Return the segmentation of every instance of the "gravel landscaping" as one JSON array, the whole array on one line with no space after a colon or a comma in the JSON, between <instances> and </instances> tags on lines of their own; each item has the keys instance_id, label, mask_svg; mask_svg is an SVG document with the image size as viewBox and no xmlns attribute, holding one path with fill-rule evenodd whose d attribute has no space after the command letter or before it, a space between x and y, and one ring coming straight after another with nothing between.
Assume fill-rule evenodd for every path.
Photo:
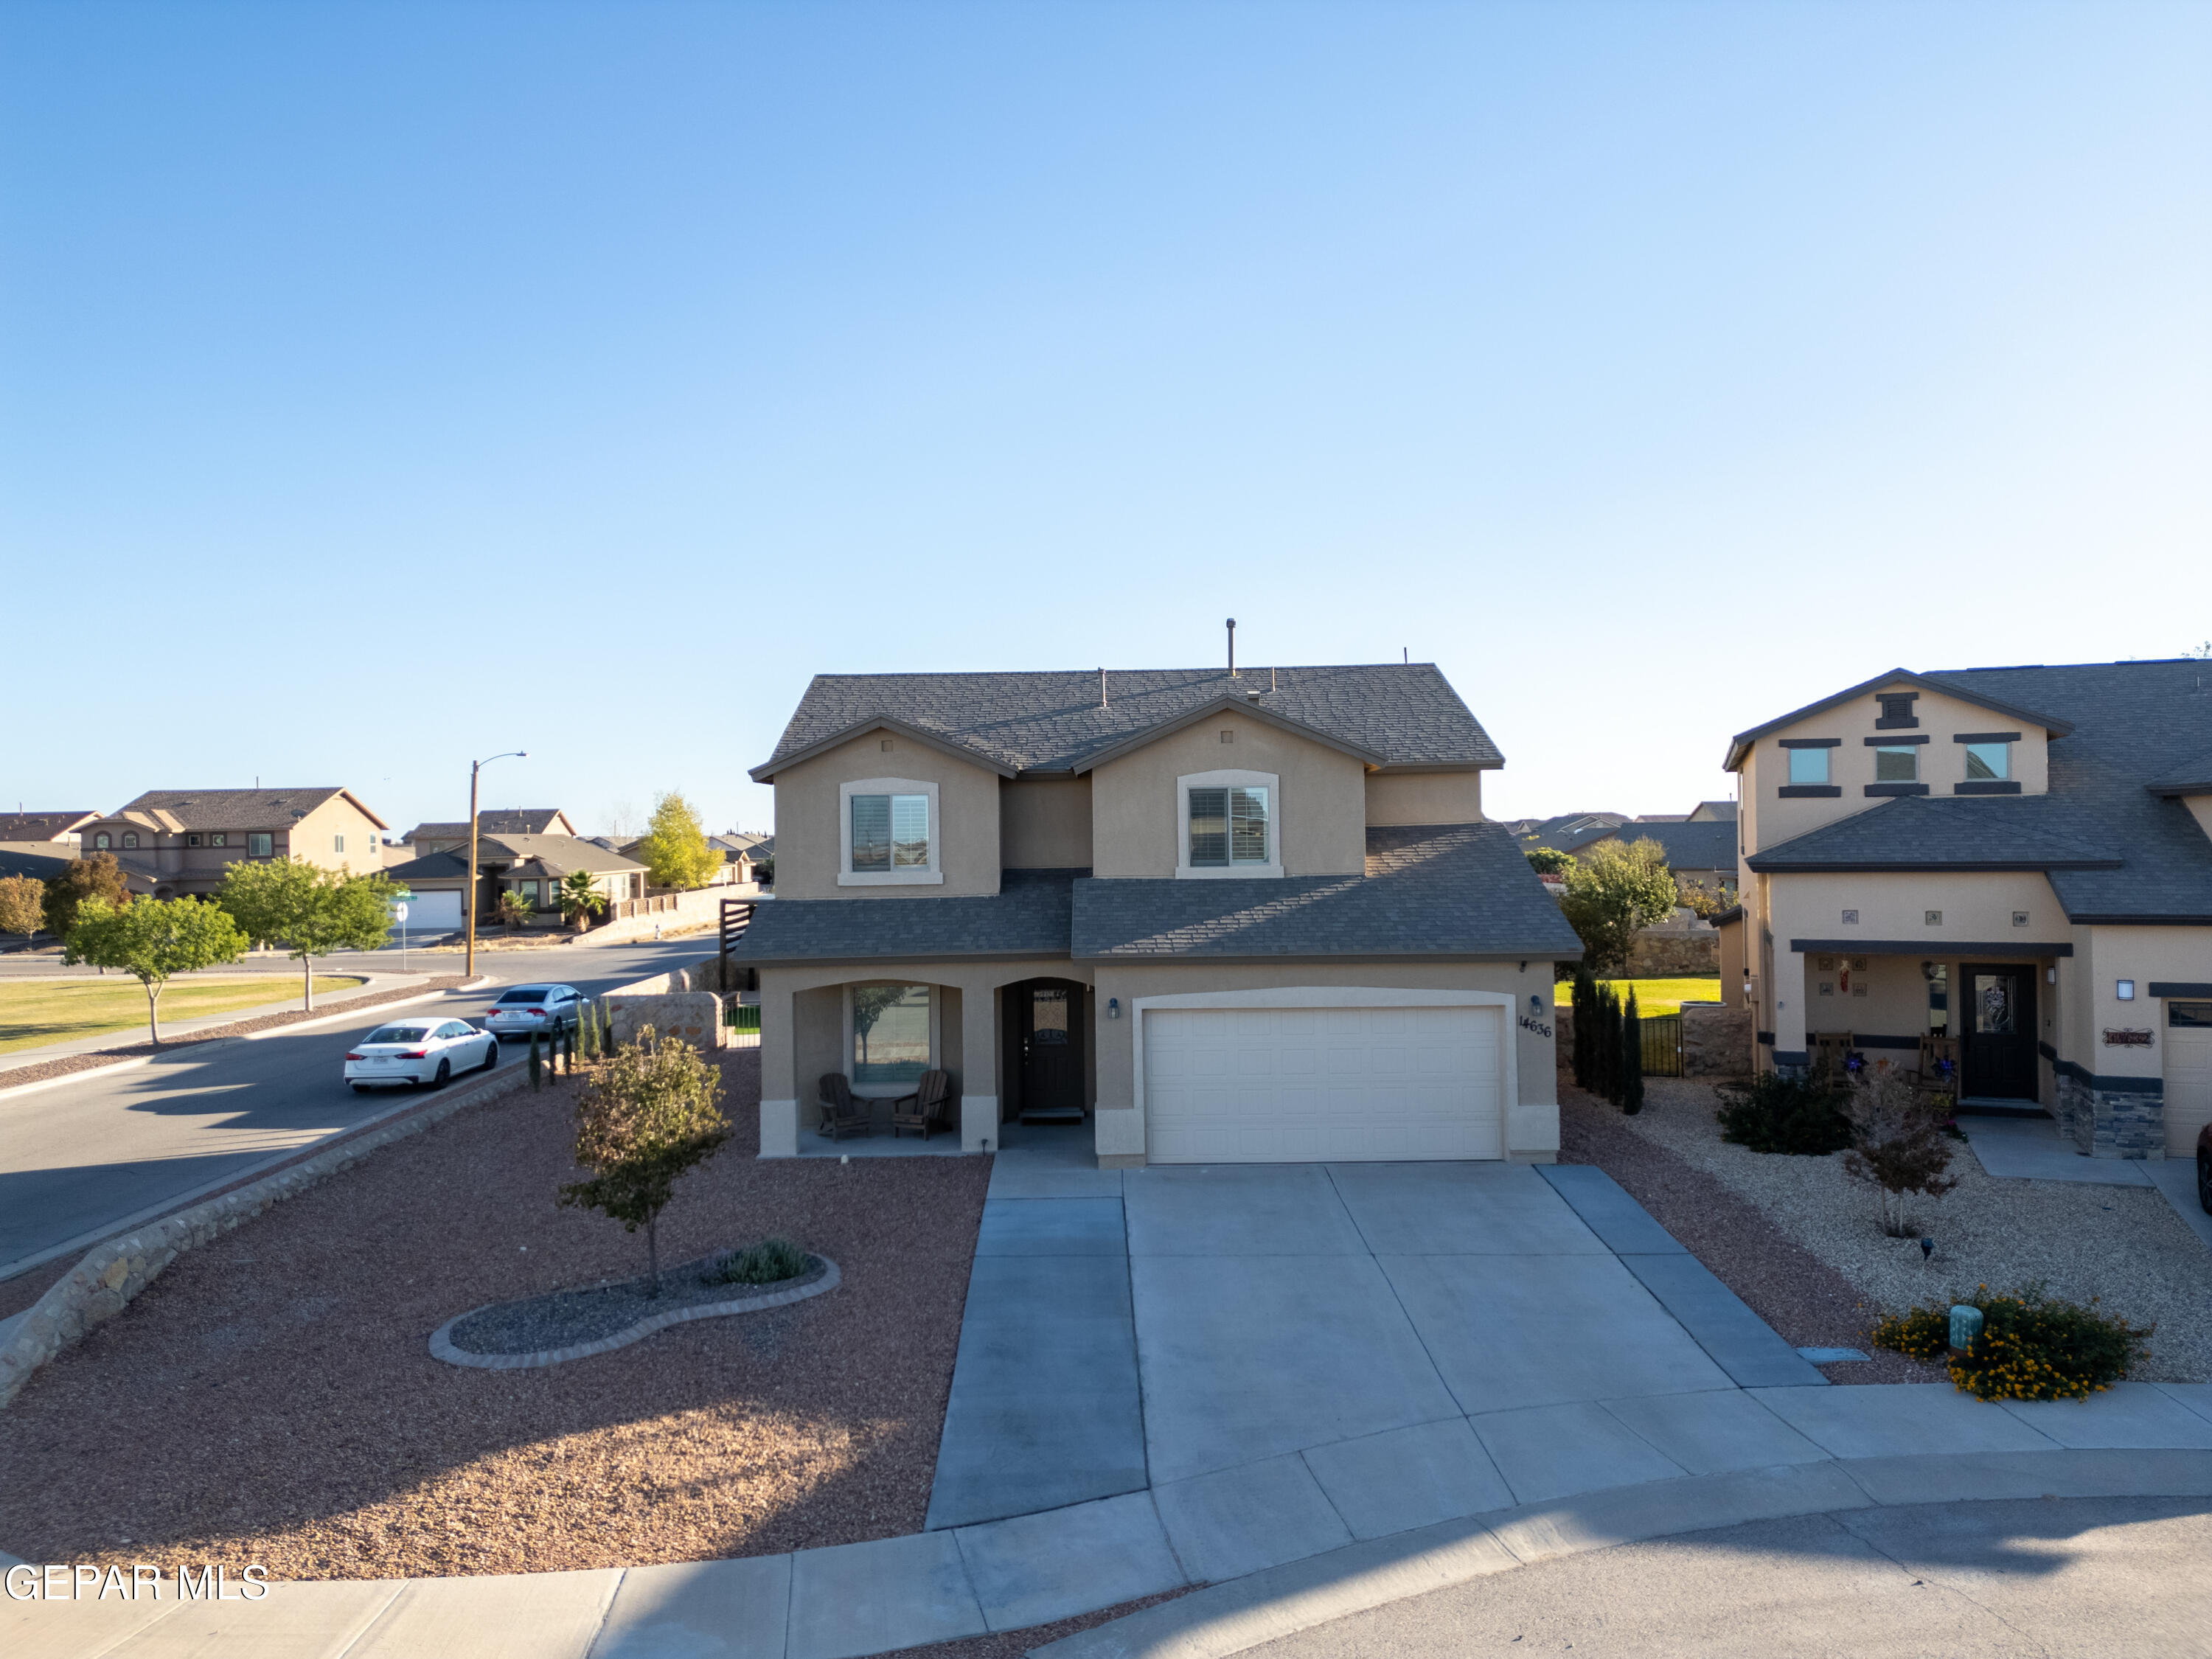
<instances>
[{"instance_id":1,"label":"gravel landscaping","mask_svg":"<svg viewBox=\"0 0 2212 1659\"><path fill-rule=\"evenodd\" d=\"M523 1354L596 1341L628 1329L644 1320L684 1308L754 1300L819 1281L827 1268L818 1257L810 1257L807 1270L792 1278L760 1285L733 1284L720 1273L730 1252L720 1249L663 1271L657 1290L649 1275L489 1305L453 1322L447 1334L454 1346L471 1354Z\"/></svg>"},{"instance_id":2,"label":"gravel landscaping","mask_svg":"<svg viewBox=\"0 0 2212 1659\"><path fill-rule=\"evenodd\" d=\"M1634 1119L1612 1115L1624 1131L1711 1180L1755 1209L1796 1244L1847 1280L1872 1306L1888 1312L1987 1285L2000 1290L2041 1279L2052 1295L2084 1304L2098 1297L2104 1310L2157 1328L2144 1381L2212 1381L2212 1256L2155 1189L1990 1177L1966 1143L1958 1141L1950 1170L1960 1185L1940 1200L1914 1199L1908 1208L1918 1231L1936 1241L1933 1260L1924 1263L1916 1238L1889 1238L1878 1227L1872 1190L1845 1178L1840 1154L1813 1158L1759 1154L1720 1139L1714 1088L1698 1080L1648 1079L1645 1109Z\"/></svg>"},{"instance_id":3,"label":"gravel landscaping","mask_svg":"<svg viewBox=\"0 0 2212 1659\"><path fill-rule=\"evenodd\" d=\"M644 1241L596 1214L555 1206L556 1188L575 1174L568 1157L573 1084L473 1106L179 1261L127 1310L38 1374L0 1419L0 1547L27 1559L94 1562L261 1561L277 1579L514 1572L692 1560L859 1541L919 1531L927 1506L990 1160L978 1158L757 1160L758 1050L719 1054L735 1135L717 1158L684 1179L660 1224L663 1252L679 1260L778 1235L838 1263L844 1281L834 1293L732 1318L678 1323L612 1352L543 1369L493 1370L447 1365L428 1353L428 1335L459 1311L637 1274Z\"/></svg>"}]
</instances>

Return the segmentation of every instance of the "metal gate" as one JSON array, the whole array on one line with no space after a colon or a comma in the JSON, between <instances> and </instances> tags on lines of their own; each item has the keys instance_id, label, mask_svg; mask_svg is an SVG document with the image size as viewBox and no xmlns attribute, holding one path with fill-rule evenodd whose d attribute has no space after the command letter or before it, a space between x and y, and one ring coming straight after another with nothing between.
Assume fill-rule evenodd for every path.
<instances>
[{"instance_id":1,"label":"metal gate","mask_svg":"<svg viewBox=\"0 0 2212 1659\"><path fill-rule=\"evenodd\" d=\"M1643 1017L1639 1021L1642 1052L1642 1070L1644 1075L1678 1077L1683 1075L1682 1018L1678 1014L1671 1016Z\"/></svg>"}]
</instances>

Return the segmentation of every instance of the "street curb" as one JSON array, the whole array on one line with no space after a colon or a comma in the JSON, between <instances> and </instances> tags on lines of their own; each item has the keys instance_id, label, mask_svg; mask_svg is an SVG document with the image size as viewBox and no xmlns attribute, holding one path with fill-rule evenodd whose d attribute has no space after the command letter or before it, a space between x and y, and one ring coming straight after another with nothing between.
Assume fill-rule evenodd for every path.
<instances>
[{"instance_id":1,"label":"street curb","mask_svg":"<svg viewBox=\"0 0 2212 1659\"><path fill-rule=\"evenodd\" d=\"M1959 1502L2081 1498L2212 1498L2212 1451L2057 1449L2040 1452L1834 1461L1616 1488L1477 1516L1358 1543L1207 1588L1028 1651L1031 1659L1218 1659L1359 1613L1534 1563L1664 1537L1850 1510ZM1926 1490L1910 1496L1873 1496L1909 1468L1926 1481Z\"/></svg>"},{"instance_id":2,"label":"street curb","mask_svg":"<svg viewBox=\"0 0 2212 1659\"><path fill-rule=\"evenodd\" d=\"M483 1353L460 1349L449 1336L454 1327L484 1309L479 1308L454 1316L431 1334L428 1349L434 1357L451 1364L496 1370L540 1368L617 1350L629 1346L661 1329L690 1321L736 1315L787 1305L828 1292L842 1282L836 1264L826 1257L818 1257L824 1272L805 1284L786 1291L675 1310L647 1318L605 1338L554 1349L509 1354Z\"/></svg>"},{"instance_id":3,"label":"street curb","mask_svg":"<svg viewBox=\"0 0 2212 1659\"><path fill-rule=\"evenodd\" d=\"M0 1348L0 1408L15 1400L35 1370L123 1309L183 1252L216 1237L394 1142L420 1133L467 1107L515 1092L527 1085L526 1069L518 1066L392 1123L342 1142L325 1152L240 1188L96 1245L31 1308Z\"/></svg>"}]
</instances>

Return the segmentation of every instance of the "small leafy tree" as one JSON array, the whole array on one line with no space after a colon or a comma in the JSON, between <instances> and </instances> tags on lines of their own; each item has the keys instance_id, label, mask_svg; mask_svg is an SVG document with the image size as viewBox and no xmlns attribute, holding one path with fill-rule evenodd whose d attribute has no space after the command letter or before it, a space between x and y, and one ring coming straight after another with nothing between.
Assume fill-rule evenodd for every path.
<instances>
[{"instance_id":1,"label":"small leafy tree","mask_svg":"<svg viewBox=\"0 0 2212 1659\"><path fill-rule=\"evenodd\" d=\"M383 872L351 876L288 856L270 860L241 860L229 864L216 900L254 943L282 946L303 965L303 1007L313 1007L313 958L342 949L370 951L380 948L389 937L397 887Z\"/></svg>"},{"instance_id":2,"label":"small leafy tree","mask_svg":"<svg viewBox=\"0 0 2212 1659\"><path fill-rule=\"evenodd\" d=\"M657 798L647 832L636 850L648 868L649 880L657 886L683 889L702 887L724 861L721 853L710 844L698 816L680 793L670 792Z\"/></svg>"},{"instance_id":3,"label":"small leafy tree","mask_svg":"<svg viewBox=\"0 0 2212 1659\"><path fill-rule=\"evenodd\" d=\"M1710 885L1703 881L1680 879L1678 883L1679 902L1702 920L1707 920L1734 907L1735 901L1733 892L1717 882Z\"/></svg>"},{"instance_id":4,"label":"small leafy tree","mask_svg":"<svg viewBox=\"0 0 2212 1659\"><path fill-rule=\"evenodd\" d=\"M656 1223L679 1176L712 1156L730 1138L731 1126L717 1105L720 1077L689 1043L659 1039L648 1025L595 1068L575 1108L575 1163L593 1172L590 1179L561 1187L558 1203L597 1209L629 1231L647 1230L652 1294L660 1291Z\"/></svg>"},{"instance_id":5,"label":"small leafy tree","mask_svg":"<svg viewBox=\"0 0 2212 1659\"><path fill-rule=\"evenodd\" d=\"M526 926L532 913L532 908L517 889L507 888L501 891L498 901L498 911L501 922L511 931Z\"/></svg>"},{"instance_id":6,"label":"small leafy tree","mask_svg":"<svg viewBox=\"0 0 2212 1659\"><path fill-rule=\"evenodd\" d=\"M1562 912L1581 939L1592 967L1599 971L1625 971L1630 945L1637 933L1670 916L1679 900L1676 884L1658 842L1646 836L1626 847L1612 841L1601 842L1565 870Z\"/></svg>"},{"instance_id":7,"label":"small leafy tree","mask_svg":"<svg viewBox=\"0 0 2212 1659\"><path fill-rule=\"evenodd\" d=\"M1538 875L1561 873L1573 867L1577 861L1573 855L1549 848L1537 848L1528 851L1528 861Z\"/></svg>"},{"instance_id":8,"label":"small leafy tree","mask_svg":"<svg viewBox=\"0 0 2212 1659\"><path fill-rule=\"evenodd\" d=\"M1911 1193L1938 1199L1958 1185L1958 1178L1945 1176L1954 1149L1944 1132L1944 1115L1922 1098L1917 1088L1885 1062L1856 1076L1844 1109L1852 1126L1856 1143L1843 1160L1846 1175L1876 1189L1879 1219L1886 1235L1907 1237L1912 1229L1905 1202Z\"/></svg>"},{"instance_id":9,"label":"small leafy tree","mask_svg":"<svg viewBox=\"0 0 2212 1659\"><path fill-rule=\"evenodd\" d=\"M0 877L0 933L23 934L27 939L38 932L44 921L46 887L45 883L30 876Z\"/></svg>"},{"instance_id":10,"label":"small leafy tree","mask_svg":"<svg viewBox=\"0 0 2212 1659\"><path fill-rule=\"evenodd\" d=\"M65 945L64 962L118 969L139 979L148 994L151 1040L157 1048L161 1042L157 1003L173 975L237 960L247 949L249 941L222 907L193 898L143 899L117 905L98 897L83 900Z\"/></svg>"},{"instance_id":11,"label":"small leafy tree","mask_svg":"<svg viewBox=\"0 0 2212 1659\"><path fill-rule=\"evenodd\" d=\"M131 896L124 874L112 853L97 852L88 857L71 861L60 874L46 881L43 909L46 930L55 938L65 940L72 930L80 905L96 897L115 907L129 903Z\"/></svg>"},{"instance_id":12,"label":"small leafy tree","mask_svg":"<svg viewBox=\"0 0 2212 1659\"><path fill-rule=\"evenodd\" d=\"M580 870L571 872L562 879L557 892L557 900L562 914L580 932L588 928L592 915L606 902L591 872Z\"/></svg>"}]
</instances>

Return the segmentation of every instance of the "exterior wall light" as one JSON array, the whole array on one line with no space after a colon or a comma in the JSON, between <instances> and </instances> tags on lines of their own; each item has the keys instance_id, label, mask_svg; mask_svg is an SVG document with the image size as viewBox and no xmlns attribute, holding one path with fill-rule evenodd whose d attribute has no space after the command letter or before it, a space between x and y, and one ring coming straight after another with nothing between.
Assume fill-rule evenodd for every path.
<instances>
[{"instance_id":1,"label":"exterior wall light","mask_svg":"<svg viewBox=\"0 0 2212 1659\"><path fill-rule=\"evenodd\" d=\"M2046 984L2056 985L2057 979L2057 971L2055 964L2045 968Z\"/></svg>"},{"instance_id":2,"label":"exterior wall light","mask_svg":"<svg viewBox=\"0 0 2212 1659\"><path fill-rule=\"evenodd\" d=\"M1118 998L1109 997L1109 1000L1108 1015L1109 1019L1118 1019L1120 1016L1120 1009Z\"/></svg>"},{"instance_id":3,"label":"exterior wall light","mask_svg":"<svg viewBox=\"0 0 2212 1659\"><path fill-rule=\"evenodd\" d=\"M2121 979L2116 981L2116 997L2119 1001L2130 1001L2136 999L2136 982L2131 979Z\"/></svg>"}]
</instances>

